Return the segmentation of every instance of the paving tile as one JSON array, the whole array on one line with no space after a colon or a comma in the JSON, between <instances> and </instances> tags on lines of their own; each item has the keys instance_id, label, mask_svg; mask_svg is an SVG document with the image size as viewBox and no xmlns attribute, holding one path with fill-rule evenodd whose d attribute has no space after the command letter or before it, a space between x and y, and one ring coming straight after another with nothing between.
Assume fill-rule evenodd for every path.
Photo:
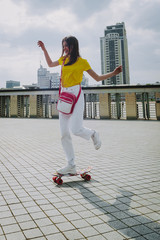
<instances>
[{"instance_id":1,"label":"paving tile","mask_svg":"<svg viewBox=\"0 0 160 240\"><path fill-rule=\"evenodd\" d=\"M104 223L102 224L94 225L94 227L98 232L102 234L108 232L113 231L113 228L112 228L108 225Z\"/></svg>"},{"instance_id":2,"label":"paving tile","mask_svg":"<svg viewBox=\"0 0 160 240\"><path fill-rule=\"evenodd\" d=\"M43 234L38 228L33 228L35 229L26 230L23 232L27 239L40 237L44 235Z\"/></svg>"},{"instance_id":3,"label":"paving tile","mask_svg":"<svg viewBox=\"0 0 160 240\"><path fill-rule=\"evenodd\" d=\"M117 221L112 221L108 222L109 226L117 230L122 229L127 227L128 226L121 221L119 220L115 220Z\"/></svg>"},{"instance_id":4,"label":"paving tile","mask_svg":"<svg viewBox=\"0 0 160 240\"><path fill-rule=\"evenodd\" d=\"M54 240L52 239L61 240L66 240L66 237L61 233L56 233L58 234L53 234L46 236L46 239L49 240Z\"/></svg>"},{"instance_id":5,"label":"paving tile","mask_svg":"<svg viewBox=\"0 0 160 240\"><path fill-rule=\"evenodd\" d=\"M56 226L52 224L53 225L45 226L40 227L40 229L46 237L47 234L48 235L55 233L58 233L59 231Z\"/></svg>"},{"instance_id":6,"label":"paving tile","mask_svg":"<svg viewBox=\"0 0 160 240\"><path fill-rule=\"evenodd\" d=\"M130 227L142 224L140 222L133 218L124 218L126 219L122 219L121 221L126 224L126 225Z\"/></svg>"},{"instance_id":7,"label":"paving tile","mask_svg":"<svg viewBox=\"0 0 160 240\"><path fill-rule=\"evenodd\" d=\"M6 237L3 235L0 236L1 238L1 240L6 240Z\"/></svg>"},{"instance_id":8,"label":"paving tile","mask_svg":"<svg viewBox=\"0 0 160 240\"><path fill-rule=\"evenodd\" d=\"M46 217L46 218L39 219L35 220L35 222L39 227L48 226L53 224L51 220Z\"/></svg>"},{"instance_id":9,"label":"paving tile","mask_svg":"<svg viewBox=\"0 0 160 240\"><path fill-rule=\"evenodd\" d=\"M95 151L91 140L87 142L80 138L73 136L75 151L77 168L81 168L87 165L92 165L93 169L91 173L93 179L88 183L77 177L65 178L63 186L57 186L52 180L52 174L55 169L59 168L65 164L65 157L61 146L60 139L59 122L55 119L4 119L0 118L0 125L4 125L0 130L0 167L1 171L0 178L0 239L19 240L27 239L49 240L58 239L62 240L67 239L92 240L97 239L111 239L109 240L134 239L138 240L151 239L153 240L160 236L160 192L159 184L160 178L159 173L160 169L159 160L159 156L160 152L158 144L160 142L159 127L159 122L155 121L96 121L84 120L86 127L99 130L103 145L99 151ZM137 147L135 152L135 142Z\"/></svg>"},{"instance_id":10,"label":"paving tile","mask_svg":"<svg viewBox=\"0 0 160 240\"><path fill-rule=\"evenodd\" d=\"M105 238L101 235L95 235L97 236L88 237L87 240L98 240L96 239L101 240L105 240L107 238Z\"/></svg>"},{"instance_id":11,"label":"paving tile","mask_svg":"<svg viewBox=\"0 0 160 240\"><path fill-rule=\"evenodd\" d=\"M100 218L96 216L96 217L87 218L86 221L91 225L95 225L103 223L103 222Z\"/></svg>"},{"instance_id":12,"label":"paving tile","mask_svg":"<svg viewBox=\"0 0 160 240\"><path fill-rule=\"evenodd\" d=\"M81 220L77 220L71 221L72 223L77 229L89 226L89 223L85 220L83 219L79 219Z\"/></svg>"},{"instance_id":13,"label":"paving tile","mask_svg":"<svg viewBox=\"0 0 160 240\"><path fill-rule=\"evenodd\" d=\"M64 223L60 223L56 224L57 228L61 230L59 231L63 231L61 232L74 229L74 226L69 222L62 222Z\"/></svg>"},{"instance_id":14,"label":"paving tile","mask_svg":"<svg viewBox=\"0 0 160 240\"><path fill-rule=\"evenodd\" d=\"M152 222L145 224L145 226L151 229L155 232L160 234L160 224L157 222Z\"/></svg>"},{"instance_id":15,"label":"paving tile","mask_svg":"<svg viewBox=\"0 0 160 240\"><path fill-rule=\"evenodd\" d=\"M151 212L153 213L149 213L145 215L150 218L155 221L156 221L160 220L160 214L159 214L155 212Z\"/></svg>"},{"instance_id":16,"label":"paving tile","mask_svg":"<svg viewBox=\"0 0 160 240\"><path fill-rule=\"evenodd\" d=\"M79 212L79 215L83 218L87 218L96 216L90 211L86 210L86 211Z\"/></svg>"},{"instance_id":17,"label":"paving tile","mask_svg":"<svg viewBox=\"0 0 160 240\"><path fill-rule=\"evenodd\" d=\"M93 236L98 235L98 231L96 231L93 227L89 226L91 227L80 228L79 230L84 236L88 238L89 237Z\"/></svg>"},{"instance_id":18,"label":"paving tile","mask_svg":"<svg viewBox=\"0 0 160 240\"><path fill-rule=\"evenodd\" d=\"M70 221L77 220L81 219L81 216L77 213L73 213L69 214L65 214L65 217Z\"/></svg>"},{"instance_id":19,"label":"paving tile","mask_svg":"<svg viewBox=\"0 0 160 240\"><path fill-rule=\"evenodd\" d=\"M31 221L32 219L30 215L28 214L23 215L15 216L16 220L20 223L22 222Z\"/></svg>"},{"instance_id":20,"label":"paving tile","mask_svg":"<svg viewBox=\"0 0 160 240\"><path fill-rule=\"evenodd\" d=\"M120 211L116 212L112 212L112 215L118 219L122 220L123 219L129 218L129 215L127 214L123 211Z\"/></svg>"},{"instance_id":21,"label":"paving tile","mask_svg":"<svg viewBox=\"0 0 160 240\"><path fill-rule=\"evenodd\" d=\"M11 217L7 218L9 217L1 219L0 218L0 223L2 226L6 226L11 224L15 224L16 222L15 218L13 217Z\"/></svg>"},{"instance_id":22,"label":"paving tile","mask_svg":"<svg viewBox=\"0 0 160 240\"><path fill-rule=\"evenodd\" d=\"M149 240L159 240L160 238L160 234L155 233L151 233L143 236L145 237L145 238Z\"/></svg>"},{"instance_id":23,"label":"paving tile","mask_svg":"<svg viewBox=\"0 0 160 240\"><path fill-rule=\"evenodd\" d=\"M83 235L77 230L73 230L69 231L65 231L63 232L66 238L66 239L73 240L78 239L76 240L80 239L84 239Z\"/></svg>"},{"instance_id":24,"label":"paving tile","mask_svg":"<svg viewBox=\"0 0 160 240\"><path fill-rule=\"evenodd\" d=\"M132 229L139 233L139 234L144 235L148 233L151 233L153 231L151 229L143 225L139 225L137 226L133 226Z\"/></svg>"},{"instance_id":25,"label":"paving tile","mask_svg":"<svg viewBox=\"0 0 160 240\"><path fill-rule=\"evenodd\" d=\"M19 232L20 230L20 226L19 228L18 224L11 224L13 225L3 226L3 230L5 234Z\"/></svg>"},{"instance_id":26,"label":"paving tile","mask_svg":"<svg viewBox=\"0 0 160 240\"><path fill-rule=\"evenodd\" d=\"M20 226L23 231L25 230L32 229L37 227L34 221L26 221L28 222L23 222L19 223Z\"/></svg>"},{"instance_id":27,"label":"paving tile","mask_svg":"<svg viewBox=\"0 0 160 240\"><path fill-rule=\"evenodd\" d=\"M109 232L102 235L108 240L115 240L113 239L118 240L124 240L124 236L123 236L117 232L115 231L111 231L113 232Z\"/></svg>"},{"instance_id":28,"label":"paving tile","mask_svg":"<svg viewBox=\"0 0 160 240\"><path fill-rule=\"evenodd\" d=\"M17 233L12 233L5 235L7 240L26 240L26 238L23 234L22 232L15 232Z\"/></svg>"},{"instance_id":29,"label":"paving tile","mask_svg":"<svg viewBox=\"0 0 160 240\"><path fill-rule=\"evenodd\" d=\"M140 237L136 237L136 240L145 240L147 239L142 236L138 236Z\"/></svg>"},{"instance_id":30,"label":"paving tile","mask_svg":"<svg viewBox=\"0 0 160 240\"><path fill-rule=\"evenodd\" d=\"M130 228L124 228L126 229L122 229L121 231L117 231L124 236L124 237L128 239L128 238L131 239L138 239L136 238L140 236L141 235L132 229Z\"/></svg>"},{"instance_id":31,"label":"paving tile","mask_svg":"<svg viewBox=\"0 0 160 240\"><path fill-rule=\"evenodd\" d=\"M67 222L67 219L62 215L57 215L59 216L50 217L50 218L53 222L53 223L57 224L55 223L60 223Z\"/></svg>"}]
</instances>

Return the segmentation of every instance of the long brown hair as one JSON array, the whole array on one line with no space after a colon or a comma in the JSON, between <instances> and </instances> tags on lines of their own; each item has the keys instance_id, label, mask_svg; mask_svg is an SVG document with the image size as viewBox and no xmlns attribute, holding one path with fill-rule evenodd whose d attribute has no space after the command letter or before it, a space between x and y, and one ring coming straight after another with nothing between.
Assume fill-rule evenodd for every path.
<instances>
[{"instance_id":1,"label":"long brown hair","mask_svg":"<svg viewBox=\"0 0 160 240\"><path fill-rule=\"evenodd\" d=\"M65 37L62 41L62 57L64 52L63 49L63 43L65 40L67 44L69 49L70 58L68 63L66 64L65 65L65 66L74 64L76 62L78 57L80 57L79 50L79 44L77 39L73 36L68 36L70 37Z\"/></svg>"}]
</instances>

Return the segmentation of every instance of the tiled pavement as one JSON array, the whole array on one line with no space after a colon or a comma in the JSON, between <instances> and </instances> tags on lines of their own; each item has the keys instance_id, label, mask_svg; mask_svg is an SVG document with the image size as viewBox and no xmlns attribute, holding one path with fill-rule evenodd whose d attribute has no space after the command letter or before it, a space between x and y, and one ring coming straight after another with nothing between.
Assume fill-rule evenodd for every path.
<instances>
[{"instance_id":1,"label":"tiled pavement","mask_svg":"<svg viewBox=\"0 0 160 240\"><path fill-rule=\"evenodd\" d=\"M51 240L76 239L101 240L106 239L113 240L132 239L141 240L145 239L152 240L160 240L160 122L156 121L122 121L100 120L85 120L84 124L88 127L97 129L101 136L103 144L100 150L96 151L93 147L92 141L86 141L73 136L76 158L77 168L83 168L89 165L93 166L91 182L85 182L79 177L65 177L63 186L57 186L52 180L52 173L58 168L65 164L64 155L61 145L58 120L46 119L0 119L0 240L22 240L26 239Z\"/></svg>"}]
</instances>

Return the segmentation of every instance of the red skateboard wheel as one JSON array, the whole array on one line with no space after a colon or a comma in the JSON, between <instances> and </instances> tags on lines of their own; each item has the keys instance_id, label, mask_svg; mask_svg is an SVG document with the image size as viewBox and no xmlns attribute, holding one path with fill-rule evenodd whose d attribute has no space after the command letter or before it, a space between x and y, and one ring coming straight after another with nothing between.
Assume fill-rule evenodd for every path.
<instances>
[{"instance_id":1,"label":"red skateboard wheel","mask_svg":"<svg viewBox=\"0 0 160 240\"><path fill-rule=\"evenodd\" d=\"M63 180L60 178L59 177L56 181L56 182L58 185L62 185L63 184Z\"/></svg>"},{"instance_id":2,"label":"red skateboard wheel","mask_svg":"<svg viewBox=\"0 0 160 240\"><path fill-rule=\"evenodd\" d=\"M86 181L90 181L91 177L88 173L84 178Z\"/></svg>"},{"instance_id":3,"label":"red skateboard wheel","mask_svg":"<svg viewBox=\"0 0 160 240\"><path fill-rule=\"evenodd\" d=\"M57 176L54 176L53 179L54 182L57 183Z\"/></svg>"}]
</instances>

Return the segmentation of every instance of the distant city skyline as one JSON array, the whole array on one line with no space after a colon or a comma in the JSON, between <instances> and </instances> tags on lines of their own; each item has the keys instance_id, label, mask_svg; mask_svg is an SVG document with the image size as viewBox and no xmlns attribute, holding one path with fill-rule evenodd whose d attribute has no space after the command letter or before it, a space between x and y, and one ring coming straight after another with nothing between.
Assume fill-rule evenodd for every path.
<instances>
[{"instance_id":1,"label":"distant city skyline","mask_svg":"<svg viewBox=\"0 0 160 240\"><path fill-rule=\"evenodd\" d=\"M40 63L40 66L37 71L37 87L42 88L40 89L55 88L59 88L60 80L60 74L58 72L52 73L46 68L44 68ZM88 86L88 79L83 75L82 83L81 84L83 87Z\"/></svg>"},{"instance_id":2,"label":"distant city skyline","mask_svg":"<svg viewBox=\"0 0 160 240\"><path fill-rule=\"evenodd\" d=\"M160 0L155 0L151 1L145 0L124 0L120 1L116 0L80 0L43 1L41 0L37 1L29 0L25 1L19 0L0 0L0 25L1 29L0 36L0 50L1 54L0 63L0 88L5 87L6 81L11 79L15 81L20 81L22 85L35 83L37 79L37 71L40 60L44 67L48 69L42 52L37 45L38 40L44 41L52 59L57 61L61 55L61 41L65 35L73 35L77 37L80 44L80 53L83 58L87 59L93 69L100 75L101 71L100 46L99 40L106 26L114 25L119 22L124 22L127 30L130 76L130 84L143 84L160 82L160 47L159 43L160 33L159 22ZM89 78L89 84L96 84L96 82L89 77L87 73L84 74ZM50 69L50 72L60 72L60 67Z\"/></svg>"}]
</instances>

